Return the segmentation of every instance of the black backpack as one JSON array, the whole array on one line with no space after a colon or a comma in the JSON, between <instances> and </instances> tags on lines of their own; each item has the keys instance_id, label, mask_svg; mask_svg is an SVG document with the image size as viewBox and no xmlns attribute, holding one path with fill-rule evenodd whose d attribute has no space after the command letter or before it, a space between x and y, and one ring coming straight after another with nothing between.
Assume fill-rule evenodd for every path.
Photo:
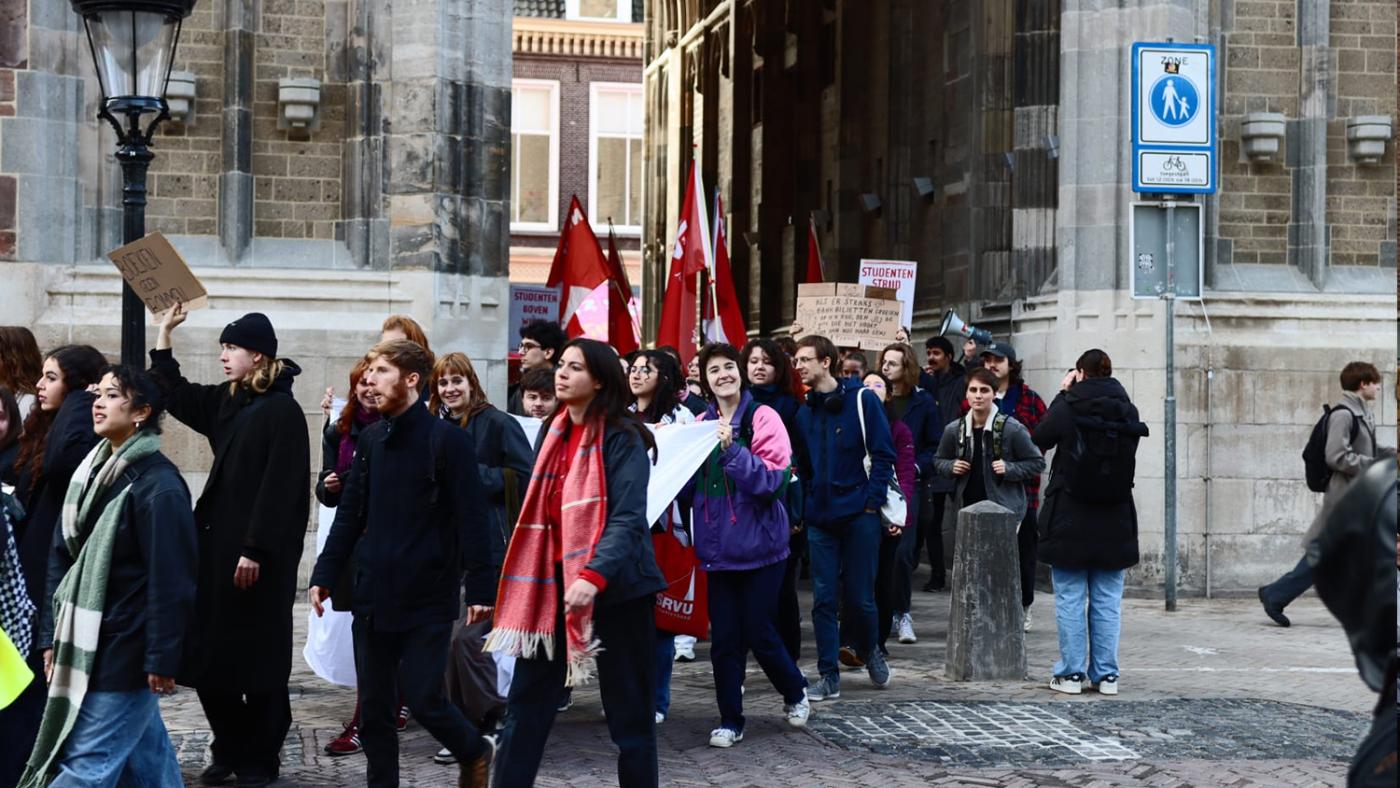
<instances>
[{"instance_id":1,"label":"black backpack","mask_svg":"<svg viewBox=\"0 0 1400 788\"><path fill-rule=\"evenodd\" d=\"M1352 415L1353 419L1350 437L1351 443L1355 442L1359 430L1360 420L1354 412L1342 405L1330 406L1324 405L1322 416L1314 426L1302 453L1305 470L1305 478L1308 487L1312 492L1326 492L1334 471L1327 465L1325 454L1329 421L1331 414L1337 410L1345 410Z\"/></svg>"},{"instance_id":2,"label":"black backpack","mask_svg":"<svg viewBox=\"0 0 1400 788\"><path fill-rule=\"evenodd\" d=\"M1150 434L1147 425L1139 421L1111 421L1095 415L1088 416L1076 414L1076 457L1068 472L1067 494L1078 501L1094 504L1114 504L1130 500L1135 478L1135 455L1140 439Z\"/></svg>"}]
</instances>

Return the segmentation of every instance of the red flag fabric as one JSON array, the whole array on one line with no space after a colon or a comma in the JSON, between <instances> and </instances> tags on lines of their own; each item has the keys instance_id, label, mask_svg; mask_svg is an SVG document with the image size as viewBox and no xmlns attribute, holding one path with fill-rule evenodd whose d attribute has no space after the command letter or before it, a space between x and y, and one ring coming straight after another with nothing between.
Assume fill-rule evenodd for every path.
<instances>
[{"instance_id":1,"label":"red flag fabric","mask_svg":"<svg viewBox=\"0 0 1400 788\"><path fill-rule=\"evenodd\" d=\"M709 303L706 330L706 339L711 342L727 343L741 348L747 340L744 320L738 303L730 265L723 216L722 200L717 193L715 209L715 239L713 249L714 266L710 273L712 296ZM713 318L718 313L718 319Z\"/></svg>"},{"instance_id":2,"label":"red flag fabric","mask_svg":"<svg viewBox=\"0 0 1400 788\"><path fill-rule=\"evenodd\" d=\"M814 219L809 219L809 233L808 256L804 283L824 283L823 266Z\"/></svg>"},{"instance_id":3,"label":"red flag fabric","mask_svg":"<svg viewBox=\"0 0 1400 788\"><path fill-rule=\"evenodd\" d=\"M609 243L607 259L610 285L609 292L608 325L609 341L621 356L639 349L638 335L629 305L632 296L632 292L620 254L617 248L615 231L609 226Z\"/></svg>"},{"instance_id":4,"label":"red flag fabric","mask_svg":"<svg viewBox=\"0 0 1400 788\"><path fill-rule=\"evenodd\" d=\"M570 338L580 336L585 332L575 315L591 292L609 279L609 268L597 238L587 220L578 198L573 195L546 285L550 287L562 287L560 322Z\"/></svg>"},{"instance_id":5,"label":"red flag fabric","mask_svg":"<svg viewBox=\"0 0 1400 788\"><path fill-rule=\"evenodd\" d=\"M672 345L679 351L683 368L687 366L696 353L696 273L711 268L712 258L705 203L701 195L695 163L692 161L673 251L672 259L658 331L658 345Z\"/></svg>"}]
</instances>

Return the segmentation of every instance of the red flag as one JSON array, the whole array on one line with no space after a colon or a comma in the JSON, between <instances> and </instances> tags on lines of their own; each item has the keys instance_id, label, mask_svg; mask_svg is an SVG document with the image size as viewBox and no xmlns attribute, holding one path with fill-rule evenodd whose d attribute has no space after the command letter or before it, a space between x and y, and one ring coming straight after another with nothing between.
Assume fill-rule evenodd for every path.
<instances>
[{"instance_id":1,"label":"red flag","mask_svg":"<svg viewBox=\"0 0 1400 788\"><path fill-rule=\"evenodd\" d=\"M808 256L804 283L824 283L823 266L814 219L809 219L809 233Z\"/></svg>"},{"instance_id":2,"label":"red flag","mask_svg":"<svg viewBox=\"0 0 1400 788\"><path fill-rule=\"evenodd\" d=\"M701 195L694 160L692 162L676 237L658 332L658 345L673 345L679 352L683 369L696 353L696 273L711 268L712 260L705 203Z\"/></svg>"},{"instance_id":3,"label":"red flag","mask_svg":"<svg viewBox=\"0 0 1400 788\"><path fill-rule=\"evenodd\" d=\"M609 269L609 290L608 329L609 341L621 356L639 349L638 335L629 305L632 296L632 292L620 254L617 248L615 231L609 226L609 243L607 260Z\"/></svg>"},{"instance_id":4,"label":"red flag","mask_svg":"<svg viewBox=\"0 0 1400 788\"><path fill-rule=\"evenodd\" d=\"M714 266L710 273L711 289L706 329L707 341L726 343L741 348L747 339L742 312L738 303L729 261L723 216L722 199L716 193L715 218L715 238L713 248L713 258ZM719 319L713 319L717 312Z\"/></svg>"},{"instance_id":5,"label":"red flag","mask_svg":"<svg viewBox=\"0 0 1400 788\"><path fill-rule=\"evenodd\" d=\"M572 199L546 285L554 288L562 285L560 323L571 338L582 335L584 331L575 314L592 291L609 279L608 265L597 239L575 194Z\"/></svg>"}]
</instances>

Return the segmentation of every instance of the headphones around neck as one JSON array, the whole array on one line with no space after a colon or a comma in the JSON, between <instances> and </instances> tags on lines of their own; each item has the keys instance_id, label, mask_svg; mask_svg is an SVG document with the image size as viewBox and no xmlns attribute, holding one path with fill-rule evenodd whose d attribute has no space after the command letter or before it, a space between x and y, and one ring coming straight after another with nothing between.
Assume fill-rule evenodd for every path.
<instances>
[{"instance_id":1,"label":"headphones around neck","mask_svg":"<svg viewBox=\"0 0 1400 788\"><path fill-rule=\"evenodd\" d=\"M835 415L841 413L844 406L845 387L839 381L836 389L825 395L821 395L814 389L809 390L806 395L806 404L810 407L814 408L818 407L817 396L824 396L819 405L828 413Z\"/></svg>"}]
</instances>

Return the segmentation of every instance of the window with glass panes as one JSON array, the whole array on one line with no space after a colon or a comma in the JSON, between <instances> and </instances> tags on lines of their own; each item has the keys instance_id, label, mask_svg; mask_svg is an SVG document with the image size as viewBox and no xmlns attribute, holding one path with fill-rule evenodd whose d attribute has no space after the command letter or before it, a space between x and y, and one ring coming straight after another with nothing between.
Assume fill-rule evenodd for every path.
<instances>
[{"instance_id":1,"label":"window with glass panes","mask_svg":"<svg viewBox=\"0 0 1400 788\"><path fill-rule=\"evenodd\" d=\"M587 19L608 20L624 22L641 21L632 19L632 5L631 0L568 0L566 4L566 18L575 19Z\"/></svg>"},{"instance_id":2,"label":"window with glass panes","mask_svg":"<svg viewBox=\"0 0 1400 788\"><path fill-rule=\"evenodd\" d=\"M557 148L557 82L517 80L512 84L512 145L511 222L513 229L555 229L557 224L558 183Z\"/></svg>"},{"instance_id":3,"label":"window with glass panes","mask_svg":"<svg viewBox=\"0 0 1400 788\"><path fill-rule=\"evenodd\" d=\"M619 231L641 232L642 183L643 95L642 85L615 85L594 83L592 87L590 188L592 197L590 201L594 223L600 227L610 219Z\"/></svg>"}]
</instances>

